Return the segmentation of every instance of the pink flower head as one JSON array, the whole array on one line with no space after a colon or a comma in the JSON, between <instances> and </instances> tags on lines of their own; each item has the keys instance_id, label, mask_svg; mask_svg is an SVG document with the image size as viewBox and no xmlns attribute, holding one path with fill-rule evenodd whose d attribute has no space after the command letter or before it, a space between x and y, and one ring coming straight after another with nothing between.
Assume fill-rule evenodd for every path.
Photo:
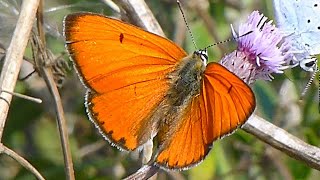
<instances>
[{"instance_id":1,"label":"pink flower head","mask_svg":"<svg viewBox=\"0 0 320 180\"><path fill-rule=\"evenodd\" d=\"M246 82L249 84L253 82L258 79L268 80L272 80L272 76L271 73L283 73L283 69L285 69L285 59L288 55L284 54L281 50L286 48L279 46L283 36L279 30L279 29L272 25L272 21L267 21L268 18L261 14L257 11L253 11L249 16L246 22L240 25L238 31L238 35L235 31L231 25L233 35L238 44L237 50L230 54L219 62L236 74ZM286 46L285 44L282 46Z\"/></svg>"}]
</instances>

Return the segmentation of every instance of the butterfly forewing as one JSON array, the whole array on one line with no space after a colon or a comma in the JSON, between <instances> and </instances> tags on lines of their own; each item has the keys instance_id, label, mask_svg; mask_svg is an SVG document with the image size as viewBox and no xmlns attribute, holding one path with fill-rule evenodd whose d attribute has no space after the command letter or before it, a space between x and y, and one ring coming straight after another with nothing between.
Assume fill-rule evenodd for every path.
<instances>
[{"instance_id":1,"label":"butterfly forewing","mask_svg":"<svg viewBox=\"0 0 320 180\"><path fill-rule=\"evenodd\" d=\"M161 37L120 21L95 14L83 13L68 15L63 23L65 23L64 30L68 50L81 79L88 88L86 105L90 118L98 127L105 137L120 148L130 150L135 149L147 141L155 133L157 122L150 122L150 117L152 113L164 97L169 88L169 84L167 78L167 74L173 71L179 60L183 58L186 54L182 49L170 41Z\"/></svg>"}]
</instances>

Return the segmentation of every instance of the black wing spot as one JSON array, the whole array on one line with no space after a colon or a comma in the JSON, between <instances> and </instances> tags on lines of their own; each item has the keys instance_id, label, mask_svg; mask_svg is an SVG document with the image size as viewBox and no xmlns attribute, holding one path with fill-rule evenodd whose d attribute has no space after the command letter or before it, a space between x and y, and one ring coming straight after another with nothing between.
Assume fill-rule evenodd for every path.
<instances>
[{"instance_id":1,"label":"black wing spot","mask_svg":"<svg viewBox=\"0 0 320 180\"><path fill-rule=\"evenodd\" d=\"M126 140L123 136L120 140L119 138L119 141L116 142L123 146L125 146L126 142Z\"/></svg>"},{"instance_id":2,"label":"black wing spot","mask_svg":"<svg viewBox=\"0 0 320 180\"><path fill-rule=\"evenodd\" d=\"M121 43L122 43L124 38L124 36L122 32L119 37L120 39L119 38L120 42Z\"/></svg>"},{"instance_id":3,"label":"black wing spot","mask_svg":"<svg viewBox=\"0 0 320 180\"><path fill-rule=\"evenodd\" d=\"M228 90L228 95L230 93L233 87L233 85L231 85Z\"/></svg>"},{"instance_id":4,"label":"black wing spot","mask_svg":"<svg viewBox=\"0 0 320 180\"><path fill-rule=\"evenodd\" d=\"M135 84L134 89L134 93L136 97L137 95L137 90L136 92L137 86Z\"/></svg>"},{"instance_id":5,"label":"black wing spot","mask_svg":"<svg viewBox=\"0 0 320 180\"><path fill-rule=\"evenodd\" d=\"M318 5L319 4L314 4L314 7L317 7Z\"/></svg>"},{"instance_id":6,"label":"black wing spot","mask_svg":"<svg viewBox=\"0 0 320 180\"><path fill-rule=\"evenodd\" d=\"M113 132L112 130L108 132L106 132L106 135L111 136L112 136Z\"/></svg>"},{"instance_id":7,"label":"black wing spot","mask_svg":"<svg viewBox=\"0 0 320 180\"><path fill-rule=\"evenodd\" d=\"M315 61L311 61L305 64L307 68L308 67L312 67L315 63Z\"/></svg>"},{"instance_id":8,"label":"black wing spot","mask_svg":"<svg viewBox=\"0 0 320 180\"><path fill-rule=\"evenodd\" d=\"M310 23L311 21L312 20L308 19L307 22Z\"/></svg>"}]
</instances>

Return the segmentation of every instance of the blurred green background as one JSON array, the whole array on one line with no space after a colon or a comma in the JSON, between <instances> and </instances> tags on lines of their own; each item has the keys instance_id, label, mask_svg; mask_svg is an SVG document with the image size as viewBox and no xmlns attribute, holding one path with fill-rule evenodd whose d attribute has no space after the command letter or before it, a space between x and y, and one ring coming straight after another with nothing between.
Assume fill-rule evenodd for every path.
<instances>
[{"instance_id":1,"label":"blurred green background","mask_svg":"<svg viewBox=\"0 0 320 180\"><path fill-rule=\"evenodd\" d=\"M238 130L236 133L214 143L214 147L206 159L198 166L187 171L177 172L167 172L161 171L158 175L157 179L263 179L318 179L320 175L317 171L275 149L242 130ZM35 166L46 179L65 179L63 159L55 117L53 102L43 80L36 73L25 81L18 81L15 91L21 93L41 98L44 102L40 104L17 98L13 98L2 141L6 146L12 149L27 159L31 164ZM138 152L130 153L119 151L106 142L87 118L84 107L84 88L78 79L67 56L63 56L65 61L70 67L66 67L67 73L60 91L67 120L76 178L81 179L118 179L124 177L138 170L141 165ZM318 80L314 81L303 99L299 100L301 93L310 77L310 73L304 72L298 67L287 71L283 74L275 74L273 82L257 81L253 87L257 100L256 114L266 119L312 145L319 146L320 142L320 116L318 112ZM273 20L272 0L190 0L182 1L187 19L199 48L231 38L230 23L235 27L240 23L245 21L248 15L254 10L258 10ZM45 2L45 15L47 47L57 57L65 52L62 34L62 21L64 16L72 12L85 11L97 12L111 16L120 16L102 1L76 0L51 0ZM181 45L189 53L193 52L194 48L183 22L175 0L146 0L167 36ZM7 47L17 19L17 14L21 2L13 0L0 0L0 43ZM33 175L11 158L2 154L0 158L0 179L34 179ZM232 41L210 49L209 60L216 61L236 48L236 43ZM31 59L31 50L28 46L25 56ZM21 68L26 73L30 72L30 68L26 65Z\"/></svg>"}]
</instances>

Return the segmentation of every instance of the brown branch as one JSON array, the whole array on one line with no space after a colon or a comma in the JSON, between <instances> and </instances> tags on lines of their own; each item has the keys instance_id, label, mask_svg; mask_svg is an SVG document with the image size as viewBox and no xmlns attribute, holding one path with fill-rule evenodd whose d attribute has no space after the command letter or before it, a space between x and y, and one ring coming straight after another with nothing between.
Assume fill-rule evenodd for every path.
<instances>
[{"instance_id":1,"label":"brown branch","mask_svg":"<svg viewBox=\"0 0 320 180\"><path fill-rule=\"evenodd\" d=\"M16 153L12 150L2 144L0 144L0 154L4 153L5 154L6 154L17 161L18 162L37 177L37 179L44 180L44 179L41 174L37 171L37 169L33 167L30 163L18 154Z\"/></svg>"},{"instance_id":2,"label":"brown branch","mask_svg":"<svg viewBox=\"0 0 320 180\"><path fill-rule=\"evenodd\" d=\"M252 115L242 128L242 129L251 134L255 136L266 143L277 149L298 160L305 163L309 166L318 170L320 170L320 149L314 146L308 144L296 137L260 117L256 115Z\"/></svg>"}]
</instances>

